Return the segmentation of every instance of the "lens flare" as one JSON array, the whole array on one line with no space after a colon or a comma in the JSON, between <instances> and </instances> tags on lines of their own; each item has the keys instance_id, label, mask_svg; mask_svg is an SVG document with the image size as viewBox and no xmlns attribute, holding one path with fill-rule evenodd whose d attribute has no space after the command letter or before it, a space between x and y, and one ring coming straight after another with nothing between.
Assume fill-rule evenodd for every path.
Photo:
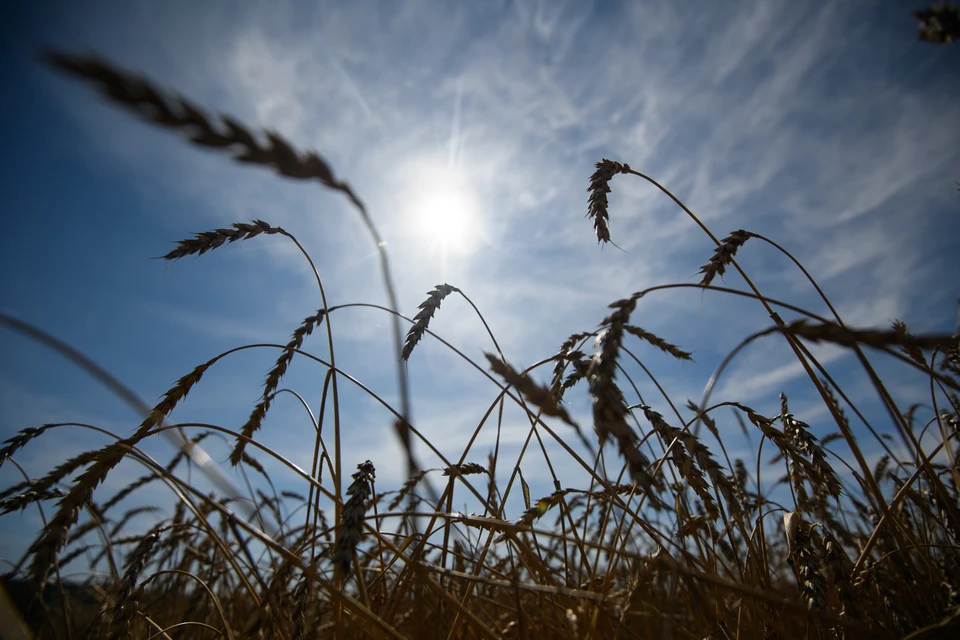
<instances>
[{"instance_id":1,"label":"lens flare","mask_svg":"<svg viewBox=\"0 0 960 640\"><path fill-rule=\"evenodd\" d=\"M448 256L467 256L478 247L480 234L477 202L468 185L451 170L430 171L426 180L419 182L420 190L412 199L409 211L417 234L427 249L438 250Z\"/></svg>"}]
</instances>

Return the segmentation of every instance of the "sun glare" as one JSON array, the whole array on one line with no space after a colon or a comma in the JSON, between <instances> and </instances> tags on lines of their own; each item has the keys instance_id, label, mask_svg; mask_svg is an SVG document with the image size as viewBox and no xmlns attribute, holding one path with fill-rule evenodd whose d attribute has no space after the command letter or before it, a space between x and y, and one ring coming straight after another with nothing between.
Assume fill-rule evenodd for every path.
<instances>
[{"instance_id":1,"label":"sun glare","mask_svg":"<svg viewBox=\"0 0 960 640\"><path fill-rule=\"evenodd\" d=\"M469 255L479 244L480 231L476 200L468 185L451 170L429 172L428 178L418 183L418 192L412 199L409 213L413 221L418 239L423 242L426 248L434 251L438 250L445 255Z\"/></svg>"}]
</instances>

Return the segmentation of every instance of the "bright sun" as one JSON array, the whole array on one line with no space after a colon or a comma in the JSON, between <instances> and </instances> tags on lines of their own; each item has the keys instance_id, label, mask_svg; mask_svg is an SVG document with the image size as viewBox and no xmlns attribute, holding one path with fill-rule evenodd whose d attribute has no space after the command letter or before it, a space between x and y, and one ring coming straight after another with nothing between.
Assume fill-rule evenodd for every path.
<instances>
[{"instance_id":1,"label":"bright sun","mask_svg":"<svg viewBox=\"0 0 960 640\"><path fill-rule=\"evenodd\" d=\"M428 249L438 250L445 255L468 255L479 245L480 230L476 199L466 183L452 171L443 169L438 171L431 171L425 180L418 181L419 190L412 198L409 213L414 223L417 237L423 241Z\"/></svg>"}]
</instances>

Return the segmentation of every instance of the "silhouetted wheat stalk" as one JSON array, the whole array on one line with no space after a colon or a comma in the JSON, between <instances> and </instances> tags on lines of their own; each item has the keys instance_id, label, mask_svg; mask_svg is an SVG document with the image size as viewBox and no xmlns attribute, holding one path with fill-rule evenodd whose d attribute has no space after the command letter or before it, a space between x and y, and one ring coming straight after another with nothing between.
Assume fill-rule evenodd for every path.
<instances>
[{"instance_id":1,"label":"silhouetted wheat stalk","mask_svg":"<svg viewBox=\"0 0 960 640\"><path fill-rule=\"evenodd\" d=\"M358 471L352 475L354 481L348 488L346 492L349 497L342 514L336 542L332 551L332 560L344 575L349 573L357 547L362 534L362 524L365 516L367 500L370 498L372 490L371 486L375 476L375 468L369 460L357 466Z\"/></svg>"},{"instance_id":2,"label":"silhouetted wheat stalk","mask_svg":"<svg viewBox=\"0 0 960 640\"><path fill-rule=\"evenodd\" d=\"M717 275L722 276L726 268L731 262L737 251L753 234L743 230L738 230L733 232L722 240L708 263L701 267L701 271L704 275L701 281L701 285L708 286Z\"/></svg>"},{"instance_id":3,"label":"silhouetted wheat stalk","mask_svg":"<svg viewBox=\"0 0 960 640\"><path fill-rule=\"evenodd\" d=\"M238 162L269 167L285 177L304 180L316 180L325 186L343 193L357 209L378 251L383 279L391 309L396 313L398 305L384 242L363 203L345 181L336 178L328 163L315 152L299 152L277 133L269 131L264 134L265 141L261 141L249 128L230 116L220 114L217 126L204 114L203 110L182 96L166 97L163 92L144 78L117 68L94 56L82 56L49 51L44 54L45 61L63 71L95 83L102 94L151 123L178 131L195 145L227 151ZM398 373L403 421L409 425L409 398L405 373L398 363ZM399 318L393 315L392 322L395 351L401 353L401 334Z\"/></svg>"},{"instance_id":4,"label":"silhouetted wheat stalk","mask_svg":"<svg viewBox=\"0 0 960 640\"><path fill-rule=\"evenodd\" d=\"M281 379L286 372L295 352L301 348L304 338L312 333L313 329L322 322L326 314L326 310L320 309L315 315L306 317L295 331L274 366L267 375L261 399L251 412L250 416L241 431L243 438L238 439L230 458L232 465L238 464L244 451L247 439L252 439L253 435L260 427L270 407L273 398Z\"/></svg>"},{"instance_id":5,"label":"silhouetted wheat stalk","mask_svg":"<svg viewBox=\"0 0 960 640\"><path fill-rule=\"evenodd\" d=\"M636 303L632 298L611 303L610 308L615 310L602 321L602 330L597 339L599 347L588 370L593 404L594 428L602 444L612 437L628 465L632 479L646 491L654 489L662 490L662 482L649 473L649 461L637 446L639 438L626 422L627 409L621 392L615 381L617 362L625 328Z\"/></svg>"},{"instance_id":6,"label":"silhouetted wheat stalk","mask_svg":"<svg viewBox=\"0 0 960 640\"><path fill-rule=\"evenodd\" d=\"M456 287L446 284L440 284L428 293L428 298L418 306L419 311L414 317L414 323L408 331L401 356L402 360L407 361L413 350L422 338L426 331L432 318L444 299L451 294L459 291Z\"/></svg>"}]
</instances>

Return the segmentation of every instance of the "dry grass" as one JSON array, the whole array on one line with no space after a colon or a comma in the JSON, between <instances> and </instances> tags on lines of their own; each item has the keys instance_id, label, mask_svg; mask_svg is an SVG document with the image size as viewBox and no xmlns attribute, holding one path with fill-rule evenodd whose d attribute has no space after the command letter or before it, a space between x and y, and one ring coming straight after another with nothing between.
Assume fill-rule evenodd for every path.
<instances>
[{"instance_id":1,"label":"dry grass","mask_svg":"<svg viewBox=\"0 0 960 640\"><path fill-rule=\"evenodd\" d=\"M39 637L248 638L364 637L377 638L804 638L950 637L960 623L960 519L957 427L960 410L956 336L916 336L900 321L889 331L848 328L823 295L831 320L763 296L735 259L748 237L769 242L812 278L780 245L742 229L719 241L687 207L652 179L618 162L602 160L590 180L589 215L599 242L610 242L608 186L616 174L643 178L664 191L717 245L698 285L664 285L614 301L598 328L571 335L555 355L524 369L513 368L498 347L481 369L500 389L461 451L451 456L424 439L407 418L405 365L445 298L462 290L445 283L432 290L411 321L390 308L381 311L411 325L404 342L397 329L391 359L399 365L400 408L389 407L408 458L409 480L399 488L375 486L375 460L360 463L351 477L341 464L337 384L356 384L335 366L331 325L341 307L324 306L303 320L281 352L246 423L240 430L164 422L207 372L236 349L203 363L176 382L131 435L66 461L46 474L0 491L2 513L56 503L51 517L5 583ZM640 397L627 358L644 368L631 343L649 344L684 362L692 354L629 321L651 290L694 286L759 302L773 326L746 338L717 371L701 403L676 404L665 390L657 408ZM380 238L359 199L318 154L299 152L275 134L257 135L227 115L211 120L197 106L96 58L49 54L49 63L95 84L110 100L200 146L219 148L241 163L266 166L285 176L317 181L348 196L378 243ZM759 339L785 340L802 365L837 430L818 439L781 394L779 415L766 416L732 398L708 404L713 385L743 346ZM331 356L326 369L311 469L300 470L255 437L293 357L307 357L305 338L325 328ZM811 354L804 343L830 342L857 355L894 427L881 431ZM200 491L181 467L195 465L204 439L215 433L236 442L230 459L245 480L247 490ZM891 398L864 353L866 346L929 378L933 410L902 409ZM171 261L262 235L282 235L310 258L291 233L258 220L194 235L163 256ZM480 465L473 447L482 430L498 427L508 403L516 406L530 426L516 461L495 448ZM143 487L162 480L177 499L175 512L144 534L128 525L153 506L125 507ZM732 412L757 448L755 461L731 458L717 422ZM27 426L0 449L0 465L15 464L17 453L72 425ZM563 402L581 381L592 402L594 437L586 438ZM182 433L182 451L163 466L137 447L163 433ZM104 478L124 460L136 461L146 471L113 495L100 500ZM534 500L524 474L539 451L554 480L554 492ZM61 578L61 568L85 554L95 571L81 588ZM423 470L412 457L415 440L443 462L439 468ZM712 285L729 269L744 277L745 291ZM564 487L561 480L570 466L587 478L586 486ZM276 491L277 467L296 480L299 490ZM868 443L886 453L869 466L862 450ZM548 385L537 382L538 368L553 363ZM380 246L385 285L393 297L386 254ZM332 447L318 435L333 421ZM559 444L564 454L549 454L545 441ZM468 515L455 509L466 502L479 510ZM506 507L518 492L524 508Z\"/></svg>"}]
</instances>

